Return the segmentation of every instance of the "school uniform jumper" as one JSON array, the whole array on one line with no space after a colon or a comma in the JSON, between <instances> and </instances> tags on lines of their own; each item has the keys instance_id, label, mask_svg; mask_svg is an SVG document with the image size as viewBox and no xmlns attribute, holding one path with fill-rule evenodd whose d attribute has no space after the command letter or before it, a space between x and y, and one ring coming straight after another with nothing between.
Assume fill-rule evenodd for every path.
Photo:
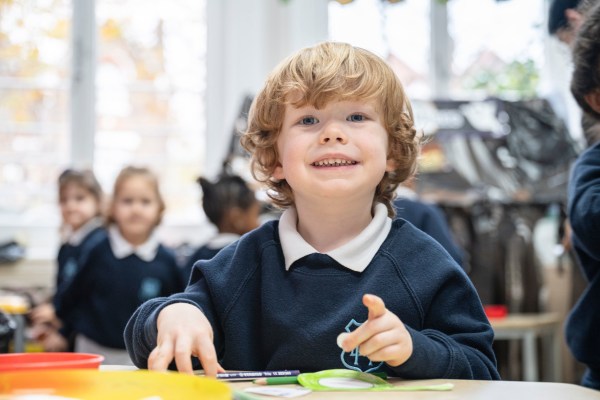
<instances>
[{"instance_id":1,"label":"school uniform jumper","mask_svg":"<svg viewBox=\"0 0 600 400\"><path fill-rule=\"evenodd\" d=\"M55 279L55 290L52 300L56 315L64 315L61 310L63 303L61 295L64 291L64 287L76 274L87 259L91 250L108 236L106 230L102 225L101 218L93 218L77 230L68 230L64 235L62 244L59 249L57 256L57 271ZM73 332L72 323L67 317L61 320L62 325L58 332L69 341L69 347L73 348L72 339Z\"/></svg>"},{"instance_id":2,"label":"school uniform jumper","mask_svg":"<svg viewBox=\"0 0 600 400\"><path fill-rule=\"evenodd\" d=\"M575 358L587 366L587 370L581 383L586 386L600 391L600 342L599 338L600 326L600 142L582 153L573 168L569 186L569 198L568 215L573 231L572 242L581 266L588 283L587 287L571 311L566 324L566 340Z\"/></svg>"},{"instance_id":3,"label":"school uniform jumper","mask_svg":"<svg viewBox=\"0 0 600 400\"><path fill-rule=\"evenodd\" d=\"M125 329L125 342L131 358L137 367L146 368L149 353L156 345L156 318L161 309L176 302L184 302L198 306L210 321L214 331L214 341L220 363L226 369L250 370L297 369L303 372L342 368L371 372L384 371L391 375L411 378L499 379L492 347L493 333L475 289L464 272L441 246L429 236L402 219L391 220L384 205L378 203L372 223L353 240L328 254L317 253L296 231L296 209L287 209L279 221L269 221L221 251L211 260L198 262L194 267L190 283L184 293L148 301L135 312ZM388 309L396 314L405 324L413 340L413 354L403 365L392 368L381 362L373 362L353 351L345 352L336 345L336 337L343 332L351 332L367 320L368 311L361 301L364 293L380 296Z\"/></svg>"},{"instance_id":4,"label":"school uniform jumper","mask_svg":"<svg viewBox=\"0 0 600 400\"><path fill-rule=\"evenodd\" d=\"M148 245L145 252L137 253L121 244L124 241L112 227L108 235L90 252L85 264L69 283L62 294L63 300L62 313L68 316L72 322L74 331L101 346L116 349L124 349L123 331L128 320L139 305L152 298L171 295L183 289L182 279L173 253L162 245L156 242Z\"/></svg>"}]
</instances>

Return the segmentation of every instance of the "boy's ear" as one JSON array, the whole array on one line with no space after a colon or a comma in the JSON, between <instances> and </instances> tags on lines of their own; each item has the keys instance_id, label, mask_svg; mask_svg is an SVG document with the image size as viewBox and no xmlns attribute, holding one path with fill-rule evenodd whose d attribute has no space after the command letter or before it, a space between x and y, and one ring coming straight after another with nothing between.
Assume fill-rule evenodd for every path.
<instances>
[{"instance_id":1,"label":"boy's ear","mask_svg":"<svg viewBox=\"0 0 600 400\"><path fill-rule=\"evenodd\" d=\"M397 165L396 161L392 158L388 158L386 162L386 172L392 172L396 170L397 166Z\"/></svg>"},{"instance_id":2,"label":"boy's ear","mask_svg":"<svg viewBox=\"0 0 600 400\"><path fill-rule=\"evenodd\" d=\"M274 170L273 169L272 178L273 178L277 180L281 180L285 179L285 175L281 163L278 163Z\"/></svg>"},{"instance_id":3,"label":"boy's ear","mask_svg":"<svg viewBox=\"0 0 600 400\"><path fill-rule=\"evenodd\" d=\"M585 101L586 101L591 108L598 113L600 113L600 89L596 89L589 93L584 96Z\"/></svg>"}]
</instances>

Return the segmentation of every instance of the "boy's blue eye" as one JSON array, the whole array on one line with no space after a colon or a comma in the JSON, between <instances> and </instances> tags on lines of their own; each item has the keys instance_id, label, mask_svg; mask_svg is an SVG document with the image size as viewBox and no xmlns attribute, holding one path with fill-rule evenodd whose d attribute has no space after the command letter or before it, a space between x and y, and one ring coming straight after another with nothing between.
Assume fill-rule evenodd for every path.
<instances>
[{"instance_id":1,"label":"boy's blue eye","mask_svg":"<svg viewBox=\"0 0 600 400\"><path fill-rule=\"evenodd\" d=\"M300 124L303 125L312 125L318 123L318 119L314 117L310 116L306 116L308 117L304 117L300 120Z\"/></svg>"},{"instance_id":2,"label":"boy's blue eye","mask_svg":"<svg viewBox=\"0 0 600 400\"><path fill-rule=\"evenodd\" d=\"M353 122L361 122L365 120L364 116L360 114L353 114L347 117L347 119L348 121Z\"/></svg>"}]
</instances>

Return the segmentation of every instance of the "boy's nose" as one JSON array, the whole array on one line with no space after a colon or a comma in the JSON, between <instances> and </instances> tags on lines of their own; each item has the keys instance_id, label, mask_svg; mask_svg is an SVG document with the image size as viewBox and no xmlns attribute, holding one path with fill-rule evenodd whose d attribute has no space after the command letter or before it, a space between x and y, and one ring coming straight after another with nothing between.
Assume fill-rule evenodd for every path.
<instances>
[{"instance_id":1,"label":"boy's nose","mask_svg":"<svg viewBox=\"0 0 600 400\"><path fill-rule=\"evenodd\" d=\"M332 122L325 125L322 132L320 136L320 143L325 144L334 141L343 144L347 143L347 136L344 132L342 128L339 124Z\"/></svg>"}]
</instances>

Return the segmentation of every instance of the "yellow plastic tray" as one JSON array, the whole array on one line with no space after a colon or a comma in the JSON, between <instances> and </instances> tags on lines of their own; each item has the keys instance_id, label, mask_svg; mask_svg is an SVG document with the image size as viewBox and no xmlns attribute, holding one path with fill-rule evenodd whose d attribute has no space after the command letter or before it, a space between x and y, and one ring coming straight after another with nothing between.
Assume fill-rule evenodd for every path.
<instances>
[{"instance_id":1,"label":"yellow plastic tray","mask_svg":"<svg viewBox=\"0 0 600 400\"><path fill-rule=\"evenodd\" d=\"M232 392L226 384L210 378L186 375L175 372L156 372L144 370L134 371L63 370L56 371L24 371L4 373L0 374L0 400L8 399L31 398L32 394L38 398L42 398L50 400L54 397L61 399L118 400L125 399L155 400L184 399L207 400L232 400Z\"/></svg>"},{"instance_id":2,"label":"yellow plastic tray","mask_svg":"<svg viewBox=\"0 0 600 400\"><path fill-rule=\"evenodd\" d=\"M29 310L29 305L27 301L24 297L16 295L0 295L0 309L7 313L12 314L26 314Z\"/></svg>"}]
</instances>

